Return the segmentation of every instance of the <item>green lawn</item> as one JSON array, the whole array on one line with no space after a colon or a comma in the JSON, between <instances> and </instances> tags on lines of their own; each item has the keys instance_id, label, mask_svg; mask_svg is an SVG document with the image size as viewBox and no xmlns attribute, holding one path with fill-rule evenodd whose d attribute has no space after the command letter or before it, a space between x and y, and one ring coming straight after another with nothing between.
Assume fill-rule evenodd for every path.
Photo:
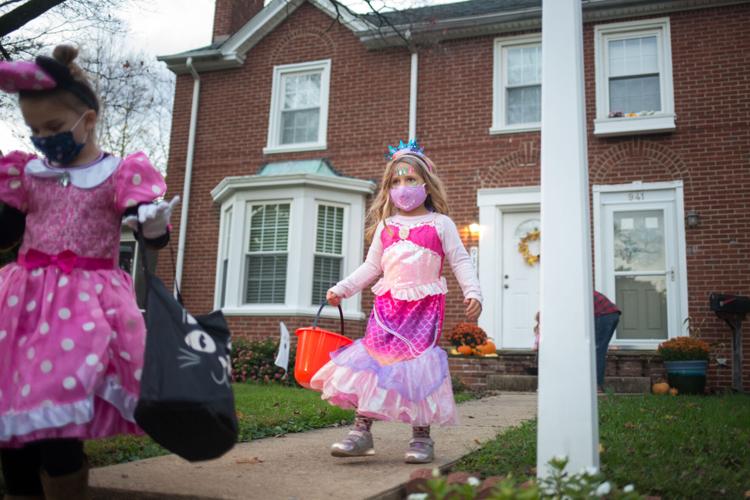
<instances>
[{"instance_id":1,"label":"green lawn","mask_svg":"<svg viewBox=\"0 0 750 500\"><path fill-rule=\"evenodd\" d=\"M750 490L750 397L739 395L713 396L610 396L599 399L600 421L601 469L606 478L621 486L632 483L639 492L671 499L745 498ZM456 466L455 470L478 472L484 477L512 473L516 476L531 476L535 475L536 422L531 420L502 434L479 450L466 457Z\"/></svg>"}]
</instances>

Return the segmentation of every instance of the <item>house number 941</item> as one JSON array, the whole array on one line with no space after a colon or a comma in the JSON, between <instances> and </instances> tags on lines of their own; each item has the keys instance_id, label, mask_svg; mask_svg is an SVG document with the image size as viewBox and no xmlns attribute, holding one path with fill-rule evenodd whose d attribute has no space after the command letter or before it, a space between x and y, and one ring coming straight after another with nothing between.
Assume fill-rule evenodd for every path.
<instances>
[{"instance_id":1,"label":"house number 941","mask_svg":"<svg viewBox=\"0 0 750 500\"><path fill-rule=\"evenodd\" d=\"M628 193L628 200L630 201L634 201L645 200L645 192L641 191L642 192L632 192Z\"/></svg>"}]
</instances>

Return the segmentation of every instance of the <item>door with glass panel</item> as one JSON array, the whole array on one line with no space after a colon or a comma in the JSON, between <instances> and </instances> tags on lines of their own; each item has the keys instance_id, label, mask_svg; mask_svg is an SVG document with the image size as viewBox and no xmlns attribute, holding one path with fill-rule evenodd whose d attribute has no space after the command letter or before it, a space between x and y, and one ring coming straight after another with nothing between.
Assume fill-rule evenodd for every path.
<instances>
[{"instance_id":1,"label":"door with glass panel","mask_svg":"<svg viewBox=\"0 0 750 500\"><path fill-rule=\"evenodd\" d=\"M623 312L613 343L628 345L654 345L679 332L678 306L676 281L677 263L675 211L673 202L654 202L638 204L609 205L604 207L603 247L604 255L604 277L607 289Z\"/></svg>"}]
</instances>

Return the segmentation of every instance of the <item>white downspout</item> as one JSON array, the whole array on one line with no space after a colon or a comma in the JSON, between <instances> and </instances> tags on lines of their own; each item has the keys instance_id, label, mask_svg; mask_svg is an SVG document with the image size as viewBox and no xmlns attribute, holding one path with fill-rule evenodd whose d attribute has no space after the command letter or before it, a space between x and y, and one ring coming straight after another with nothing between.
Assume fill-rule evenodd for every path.
<instances>
[{"instance_id":1,"label":"white downspout","mask_svg":"<svg viewBox=\"0 0 750 500\"><path fill-rule=\"evenodd\" d=\"M410 90L409 115L409 139L416 139L417 102L418 72L418 55L416 51L411 53L411 67Z\"/></svg>"},{"instance_id":2,"label":"white downspout","mask_svg":"<svg viewBox=\"0 0 750 500\"><path fill-rule=\"evenodd\" d=\"M186 65L194 78L193 95L190 122L184 182L182 200L179 235L176 267L175 274L175 286L179 286L181 282L183 268L188 218L192 172L195 146L200 88L200 78L193 65L192 57L187 57Z\"/></svg>"}]
</instances>

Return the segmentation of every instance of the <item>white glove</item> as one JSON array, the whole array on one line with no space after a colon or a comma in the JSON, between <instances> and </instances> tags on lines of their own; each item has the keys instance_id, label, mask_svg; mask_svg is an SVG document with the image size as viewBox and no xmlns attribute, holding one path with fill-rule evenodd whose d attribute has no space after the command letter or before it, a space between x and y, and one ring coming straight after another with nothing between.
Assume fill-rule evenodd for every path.
<instances>
[{"instance_id":1,"label":"white glove","mask_svg":"<svg viewBox=\"0 0 750 500\"><path fill-rule=\"evenodd\" d=\"M164 201L154 204L146 204L138 206L138 215L132 215L128 216L123 219L123 224L127 225L134 230L138 230L138 224L142 224L142 234L145 239L154 239L160 237L166 233L174 207L180 202L180 196L176 196L168 203Z\"/></svg>"}]
</instances>

